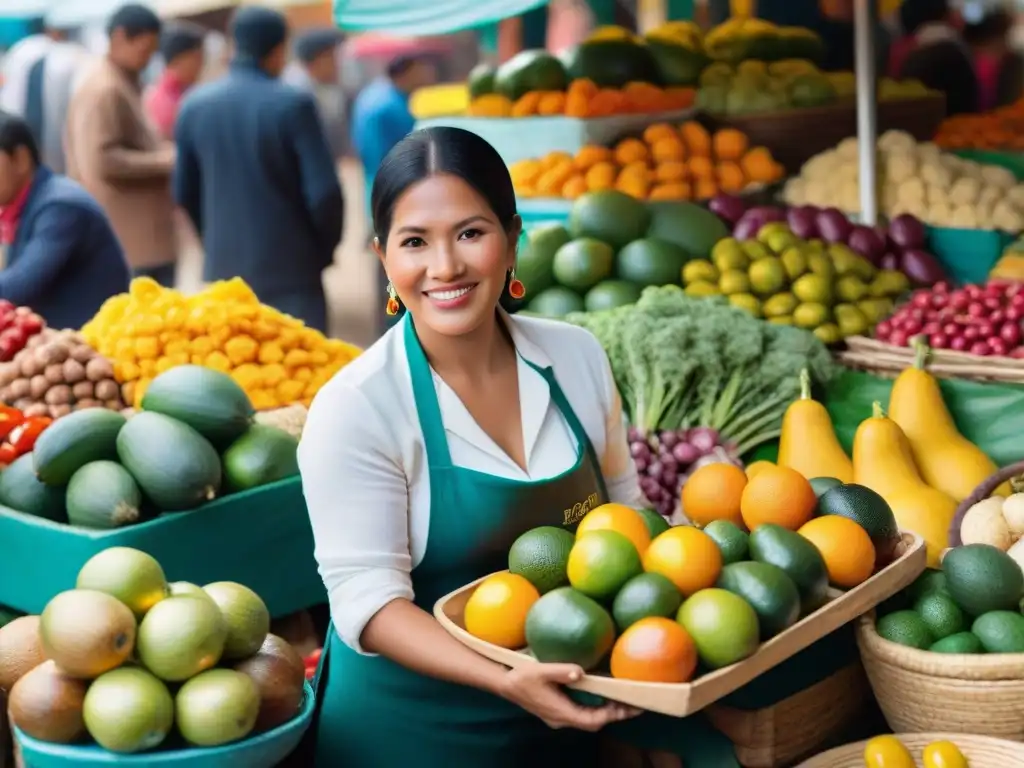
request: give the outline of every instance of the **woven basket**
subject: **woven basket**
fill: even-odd
[[[965,732],[1017,741],[1024,741],[1024,653],[983,655],[934,653],[904,646],[881,638],[875,630],[875,617],[873,612],[859,618],[857,626],[857,639],[862,661],[874,694],[890,727],[897,733]]]
[[[1018,486],[1017,478],[1024,474],[1024,460],[1002,468],[978,486],[967,498],[960,502],[952,519],[948,535],[949,547],[956,547],[961,546],[962,542],[960,531],[962,522],[966,514],[977,502],[989,498],[995,490],[1008,481],[1011,481],[1011,486],[1016,493]]]
[[[1024,360],[1007,357],[980,357],[960,352],[933,349],[928,352],[927,371],[937,377],[1020,384],[1024,382]],[[847,348],[837,353],[838,360],[846,366],[867,372],[885,378],[894,378],[904,370],[915,365],[915,348],[896,346],[863,336],[855,336],[845,339]]]
[[[737,761],[745,768],[779,768],[816,751],[829,742],[834,742],[862,713],[870,697],[870,689],[862,666],[858,661],[812,686],[769,707],[751,711],[740,710],[720,705],[712,705],[705,711],[711,723],[734,743]]]
[[[921,761],[923,749],[932,742],[946,740],[953,742],[969,761],[970,768],[1024,768],[1024,745],[995,738],[958,733],[917,733],[913,734],[902,734],[898,737],[910,751],[915,760]],[[796,768],[864,768],[863,754],[867,741],[862,741],[830,750],[800,764]]]

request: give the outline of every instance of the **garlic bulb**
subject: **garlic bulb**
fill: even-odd
[[[1007,524],[1011,534],[1015,540],[1019,539],[1024,533],[1024,493],[1017,493],[1010,496],[1003,501],[1002,508],[1002,514]]]
[[[1013,543],[1013,538],[1002,511],[1004,499],[1000,497],[991,497],[975,504],[966,513],[961,523],[960,533],[963,544],[986,544],[994,546],[1004,551],[1008,550]]]

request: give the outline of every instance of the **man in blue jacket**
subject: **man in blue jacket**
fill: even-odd
[[[107,299],[128,289],[130,277],[124,254],[105,214],[96,201],[77,183],[41,165],[38,146],[27,123],[20,117],[0,111],[0,251],[4,252],[4,267],[0,273],[0,298],[16,305],[32,307],[53,328],[78,328],[89,320]]]
[[[327,331],[327,309],[321,272],[331,264],[342,234],[343,202],[338,176],[313,97],[278,80],[286,62],[287,24],[282,14],[267,8],[245,6],[237,11],[230,27],[236,53],[229,74],[217,81],[197,88],[187,96],[180,109],[175,132],[178,153],[172,188],[176,201],[186,211],[203,240],[205,253],[204,278],[208,281],[241,277],[253,288],[261,301],[304,321],[310,327]]]

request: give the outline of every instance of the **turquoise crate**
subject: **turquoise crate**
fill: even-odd
[[[150,553],[161,563],[169,580],[203,584],[224,579],[245,584],[261,595],[275,618],[327,601],[313,555],[314,543],[298,476],[237,494],[224,496],[190,512],[168,513],[150,521],[109,531],[78,528],[37,518],[0,506],[0,604],[27,613],[39,613],[56,593],[74,587],[78,571],[91,556],[112,546],[128,546]]]
[[[929,248],[942,265],[948,276],[956,283],[983,283],[1007,246],[1016,240],[1015,236],[1008,233],[991,230],[976,230],[927,227]]]
[[[307,682],[301,711],[296,718],[274,729],[236,743],[212,748],[169,747],[134,755],[122,755],[109,752],[95,745],[87,746],[50,744],[29,737],[15,728],[14,735],[20,749],[25,768],[80,768],[84,766],[114,766],[128,768],[164,768],[181,766],[189,768],[273,768],[295,751],[312,722],[315,706],[315,698],[312,686]]]

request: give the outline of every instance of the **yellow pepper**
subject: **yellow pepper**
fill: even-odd
[[[896,736],[890,735],[874,737],[867,743],[864,753],[865,768],[915,768],[914,761],[908,749]]]
[[[225,373],[231,370],[231,361],[226,355],[219,351],[215,351],[206,356],[205,361],[205,366]]]
[[[158,339],[152,336],[144,336],[136,339],[134,344],[135,356],[141,360],[146,359],[156,359],[160,354],[161,349]]]
[[[937,741],[926,746],[923,752],[923,768],[968,768],[969,764],[965,757],[956,745],[949,741]]]
[[[285,359],[285,354],[283,350],[278,344],[271,342],[265,342],[260,347],[258,358],[260,362],[266,365],[279,364]]]

